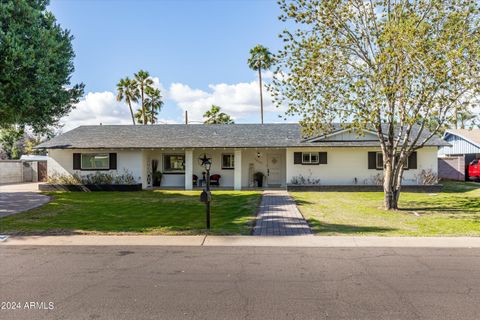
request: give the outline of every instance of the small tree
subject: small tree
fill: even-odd
[[[0,130],[0,145],[7,157],[7,159],[19,159],[22,154],[23,147],[23,143],[22,139],[24,135],[24,128],[18,128],[15,126],[10,126]]]
[[[152,113],[151,109],[147,108],[146,107],[146,111],[147,125],[151,121],[153,117],[154,124],[157,120],[157,116],[156,113]],[[137,121],[137,123],[142,124],[144,124],[144,115],[141,109],[138,109],[135,115],[135,117]]]
[[[148,124],[148,117],[147,112],[148,110],[146,104],[145,95],[146,91],[151,89],[153,84],[153,80],[150,78],[150,74],[147,71],[141,70],[140,71],[134,74],[135,80],[135,82],[140,94],[141,107],[142,117],[142,122],[144,125]]]
[[[397,209],[405,163],[412,152],[421,147],[436,133],[453,121],[454,113],[466,110],[472,102],[468,97],[473,97],[480,92],[480,56],[479,3],[473,0],[419,0],[415,1],[405,0],[337,0],[333,1],[321,0],[280,0],[283,21],[291,20],[299,26],[295,31],[286,31],[281,35],[287,43],[277,56],[278,62],[271,89],[276,104],[287,106],[287,115],[301,115],[306,134],[312,135],[329,129],[334,121],[340,121],[345,128],[362,132],[367,129],[376,131],[383,156],[385,209]],[[424,133],[428,127],[431,132],[426,138]]]
[[[116,99],[120,102],[120,101],[125,100],[125,101],[129,107],[133,124],[135,126],[135,118],[132,106],[132,102],[137,102],[139,97],[139,91],[136,84],[135,80],[132,80],[127,77],[120,80],[117,85],[117,95]]]
[[[34,149],[35,147],[48,139],[47,137],[53,137],[53,133],[46,136],[42,136],[34,135],[27,134],[25,138],[24,143],[23,154],[30,155],[46,155],[47,151],[43,149]]]
[[[147,97],[145,103],[146,107],[149,111],[149,116],[151,124],[152,124],[156,123],[157,119],[157,115],[161,110],[163,106],[162,96],[160,90],[156,88],[150,87],[148,88],[147,88],[145,94],[146,92]]]
[[[259,81],[260,94],[261,116],[261,123],[264,124],[263,113],[263,92],[262,77],[262,73],[261,75],[262,70],[268,70],[272,66],[273,60],[272,55],[267,48],[257,44],[254,48],[250,50],[250,58],[248,59],[248,63],[249,67],[253,70],[258,71]]]
[[[204,124],[233,124],[234,122],[232,118],[227,114],[226,113],[220,112],[220,107],[215,105],[212,105],[211,109],[207,111],[203,115],[205,119]]]

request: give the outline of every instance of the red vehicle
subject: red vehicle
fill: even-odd
[[[470,180],[473,180],[480,181],[480,160],[478,159],[474,159],[468,166],[468,176]]]

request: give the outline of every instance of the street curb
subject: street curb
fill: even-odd
[[[203,235],[195,236],[159,236],[137,235],[126,236],[104,235],[72,235],[70,236],[12,236],[0,243],[0,247],[5,246],[129,246],[185,246],[228,247],[314,247],[320,248],[337,247],[359,247],[426,248],[480,248],[480,237],[379,237],[367,236],[363,237],[335,236],[314,236],[310,235],[298,236],[207,236]]]

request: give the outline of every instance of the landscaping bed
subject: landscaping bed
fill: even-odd
[[[82,175],[78,173],[62,175],[56,175],[50,176],[46,184],[39,184],[39,190],[44,192],[61,191],[83,192],[98,191],[118,191],[125,192],[142,190],[142,184],[137,182],[134,176],[129,171],[125,170],[122,173],[100,172]]]
[[[287,187],[287,191],[298,192],[318,191],[327,192],[383,192],[383,186],[379,185],[301,185],[289,184]],[[443,185],[439,184],[433,185],[404,185],[401,190],[404,192],[423,192],[434,193],[441,192],[443,188]]]
[[[39,190],[44,192],[61,191],[81,192],[90,191],[116,191],[123,192],[142,191],[142,184],[88,184],[84,185],[72,184],[39,184]]]

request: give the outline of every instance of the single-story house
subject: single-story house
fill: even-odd
[[[480,159],[480,129],[451,129],[445,131],[443,139],[449,143],[449,145],[439,147],[439,175],[441,178],[458,180],[468,180],[468,172],[467,167],[469,163],[475,159]]]
[[[212,159],[211,174],[221,175],[220,186],[237,190],[255,187],[254,174],[259,171],[265,175],[264,187],[286,187],[290,184],[347,185],[375,185],[382,174],[382,158],[377,136],[372,132],[365,132],[361,135],[343,129],[337,124],[329,134],[304,139],[299,124],[243,124],[209,125],[162,124],[158,125],[113,125],[81,126],[37,146],[48,150],[48,175],[90,174],[99,170],[120,173],[125,170],[131,173],[145,189],[152,185],[152,159],[156,162],[163,175],[161,186],[190,189],[194,187],[193,174],[201,179],[204,169],[198,159],[205,154]],[[408,162],[403,183],[407,185],[417,185],[422,169],[437,174],[437,149],[448,144],[436,135],[422,148],[413,153]]]

